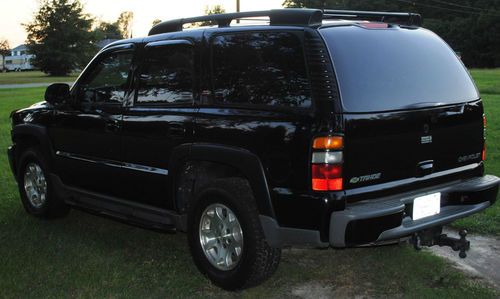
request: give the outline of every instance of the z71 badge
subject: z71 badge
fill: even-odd
[[[356,184],[358,183],[371,181],[380,179],[382,174],[380,173],[377,173],[373,174],[356,177],[352,177],[349,182],[352,184]]]

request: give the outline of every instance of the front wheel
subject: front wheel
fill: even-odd
[[[195,263],[200,271],[207,276],[215,284],[227,290],[237,290],[254,286],[264,281],[274,273],[278,266],[281,254],[281,249],[270,247],[267,243],[261,227],[255,201],[247,181],[240,178],[217,179],[199,191],[195,199],[188,207],[188,237],[191,253]]]
[[[32,215],[43,218],[55,218],[65,216],[69,211],[69,207],[65,204],[63,200],[57,197],[53,189],[52,181],[48,175],[48,168],[42,155],[37,149],[32,148],[23,152],[20,158],[20,167],[18,173],[18,185],[21,198],[24,207],[27,212]]]

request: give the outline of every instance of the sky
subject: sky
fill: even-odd
[[[154,19],[158,19],[165,20],[203,15],[206,6],[222,5],[226,10],[226,12],[232,12],[236,10],[236,0],[178,0],[174,1],[170,0],[81,0],[86,12],[103,21],[112,22],[116,21],[120,13],[124,11],[134,11],[133,35],[137,37],[140,36],[146,36]],[[11,49],[23,43],[26,39],[26,32],[21,24],[30,22],[37,10],[39,5],[38,0],[24,0],[6,1],[2,0],[2,11],[4,12],[0,18],[0,39],[8,39]],[[264,10],[277,8],[281,8],[282,0],[240,0],[241,11]]]

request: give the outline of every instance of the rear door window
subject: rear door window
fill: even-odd
[[[146,47],[144,57],[145,57],[139,72],[139,85],[136,104],[187,104],[192,103],[193,99],[193,72],[194,68],[193,63],[193,46],[180,43],[153,47]]]
[[[214,37],[212,41],[213,82],[216,102],[226,104],[260,105],[294,107],[309,107],[311,103],[310,89],[305,64],[302,43],[298,35],[287,32],[241,32],[221,35]]]
[[[425,29],[406,29],[397,27],[386,29],[368,29],[355,26],[344,26],[320,30],[326,42],[333,60],[341,95],[342,103],[345,112],[370,112],[396,110],[427,107],[458,103],[477,100],[479,96],[474,84],[465,68],[451,48],[435,34]]]

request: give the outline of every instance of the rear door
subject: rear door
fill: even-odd
[[[345,188],[349,189],[383,183],[405,180],[415,181],[433,177],[437,174],[462,170],[468,165],[473,168],[480,161],[483,144],[483,109],[477,90],[466,69],[446,43],[429,30],[391,26],[384,29],[371,29],[360,26],[345,26],[334,28],[326,28],[321,31],[332,56],[340,90],[345,127],[345,141],[344,168]]]

